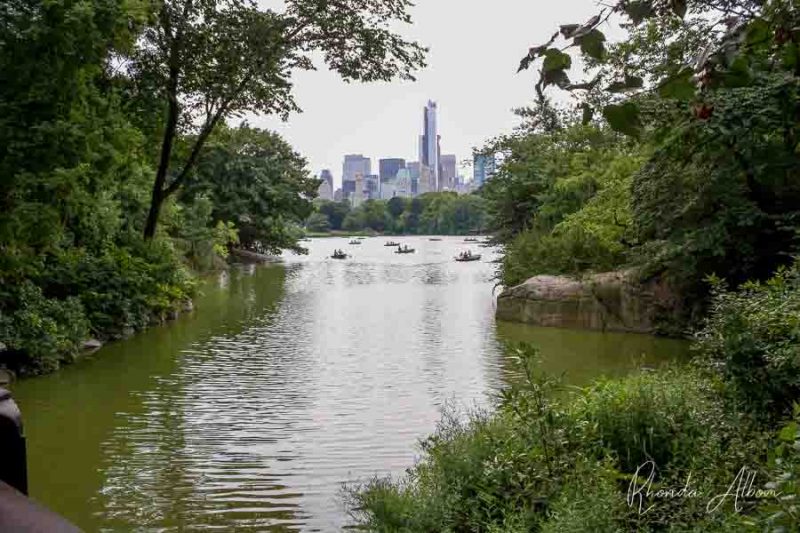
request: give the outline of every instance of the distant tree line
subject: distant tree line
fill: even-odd
[[[479,232],[485,229],[487,222],[486,208],[484,199],[478,195],[461,195],[451,192],[428,193],[412,198],[395,197],[389,200],[368,200],[353,209],[348,201],[335,202],[324,200],[315,202],[316,209],[306,222],[306,229],[313,232],[342,231],[359,231],[368,230],[381,233],[402,234],[430,234],[459,235]]]

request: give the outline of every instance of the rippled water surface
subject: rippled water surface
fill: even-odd
[[[31,495],[89,531],[173,530],[336,531],[348,523],[341,496],[342,483],[364,481],[375,475],[402,474],[417,458],[416,442],[434,429],[443,404],[486,405],[511,372],[503,354],[503,341],[527,340],[541,346],[544,368],[582,384],[601,374],[621,374],[641,363],[660,361],[683,353],[683,343],[645,336],[548,329],[494,322],[492,251],[453,237],[436,242],[423,238],[401,239],[418,253],[399,256],[375,237],[356,247],[339,238],[309,241],[309,256],[287,255],[273,265],[237,268],[205,284],[192,314],[107,347],[56,374],[20,382],[13,388],[26,420]],[[452,256],[468,246],[484,255],[481,262],[455,263]],[[328,257],[335,247],[353,254],[339,262]]]

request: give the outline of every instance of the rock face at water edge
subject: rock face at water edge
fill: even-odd
[[[656,317],[666,307],[671,307],[669,291],[656,281],[644,284],[635,281],[635,276],[628,272],[607,272],[590,275],[579,279],[563,276],[540,275],[531,278],[519,285],[504,290],[497,299],[496,319],[544,326],[641,333],[654,333]]]

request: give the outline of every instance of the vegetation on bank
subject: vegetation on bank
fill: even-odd
[[[104,0],[57,0],[42,2],[7,1],[0,8],[0,365],[21,373],[45,373],[74,358],[87,338],[116,338],[161,321],[183,305],[195,290],[194,272],[219,267],[232,246],[269,252],[287,248],[303,251],[297,244],[319,183],[307,171],[305,160],[276,134],[231,121],[249,113],[285,115],[298,108],[292,99],[291,77],[296,70],[312,68],[311,55],[316,53],[344,79],[366,81],[411,78],[413,71],[424,64],[424,49],[391,31],[397,21],[408,22],[407,5],[401,0],[323,5],[311,0],[289,0],[278,13],[249,2],[164,0],[155,2]]]
[[[326,200],[315,201],[316,209],[306,222],[306,227],[309,232],[345,231],[350,232],[368,231],[387,234],[435,235],[462,235],[478,233],[486,229],[487,221],[485,202],[482,197],[474,194],[466,195],[459,195],[453,192],[436,192],[424,194],[413,198],[394,197],[388,200],[368,200],[353,209],[348,201],[335,202]]]
[[[517,378],[502,395],[494,413],[472,413],[465,419],[453,413],[445,416],[435,434],[422,442],[423,459],[400,480],[379,479],[349,492],[351,514],[370,531],[538,531],[553,532],[614,531],[794,531],[800,522],[800,409],[797,404],[799,346],[797,336],[800,270],[783,271],[765,285],[752,283],[733,293],[717,287],[709,319],[694,341],[696,360],[690,365],[641,372],[621,379],[601,380],[577,393],[562,389],[556,381],[539,373],[536,350],[523,346],[515,349]],[[736,478],[743,467],[746,475],[755,475],[751,486]],[[647,494],[650,465],[655,464],[654,478]]]
[[[682,320],[687,324],[697,321],[710,292],[705,277],[715,274],[736,285],[751,279],[766,280],[797,252],[800,209],[800,159],[797,155],[800,61],[796,6],[788,0],[764,2],[691,0],[687,2],[615,2],[613,9],[583,24],[563,25],[548,43],[531,49],[519,67],[523,70],[537,64],[539,75],[535,105],[519,112],[524,122],[517,133],[493,140],[480,150],[497,154],[502,164],[480,193],[487,201],[491,229],[508,251],[499,275],[504,285],[514,285],[535,274],[569,274],[624,269],[637,272],[644,280],[658,279],[688,305]],[[608,16],[625,25],[626,37],[613,44],[600,32]],[[569,91],[578,103],[573,107],[558,106],[549,98],[549,91]],[[585,81],[570,81],[575,75],[569,48],[578,50],[583,60]]]

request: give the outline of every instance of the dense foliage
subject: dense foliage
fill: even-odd
[[[317,210],[307,221],[306,227],[309,231],[322,232],[334,230],[360,231],[365,230],[383,233],[408,234],[425,234],[462,235],[482,232],[486,227],[486,214],[485,201],[479,195],[461,195],[451,192],[427,193],[414,198],[395,197],[387,201],[381,200],[368,200],[355,208],[351,208],[348,202],[319,201]]]
[[[798,251],[800,184],[797,129],[799,124],[800,42],[796,10],[791,1],[655,2],[615,2],[585,24],[564,24],[545,45],[532,47],[519,67],[538,69],[537,99],[532,107],[519,111],[525,122],[516,134],[490,142],[482,150],[500,156],[499,173],[484,187],[493,228],[508,252],[500,275],[504,284],[516,284],[537,273],[572,274],[613,269],[631,269],[645,279],[660,278],[686,303],[682,320],[690,323],[709,295],[705,277],[716,274],[737,285],[749,279],[765,280]],[[550,90],[571,91],[578,101],[574,108],[557,107],[548,96]],[[569,51],[574,48],[582,57],[586,81],[572,82],[575,71]],[[600,29],[617,21],[626,37],[610,43]],[[574,161],[588,155],[583,169]]]
[[[504,391],[495,414],[476,413],[466,419],[447,415],[434,435],[422,443],[423,458],[402,480],[377,480],[351,491],[351,511],[361,524],[374,531],[739,531],[797,527],[799,493],[798,408],[790,406],[800,398],[797,388],[798,269],[781,273],[764,285],[748,285],[733,293],[718,288],[707,325],[695,344],[703,356],[696,365],[641,372],[621,379],[600,381],[574,394],[559,389],[557,382],[539,374],[535,350],[525,347],[515,349],[518,360],[515,382]],[[735,506],[732,495],[720,500],[743,467],[755,475],[751,489],[763,491],[760,495],[741,493]],[[650,496],[639,490],[649,474],[649,460],[657,466]],[[678,490],[688,486],[697,496],[657,496],[656,490]]]
[[[395,21],[409,22],[404,0],[381,0],[367,3],[347,1],[325,6],[315,1],[291,1],[280,14],[247,1],[180,1],[55,0],[44,2],[13,0],[0,4],[0,365],[22,373],[48,372],[74,357],[88,338],[118,338],[175,315],[195,291],[192,271],[218,267],[231,248],[239,246],[262,252],[295,249],[319,183],[307,173],[305,160],[277,135],[245,125],[231,127],[224,121],[247,111],[285,113],[296,108],[291,99],[291,70],[311,67],[308,54],[321,51],[330,67],[349,80],[386,80],[396,77],[408,78],[423,61],[423,50],[387,28]]]

